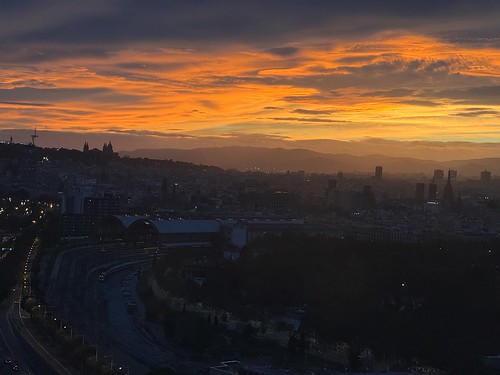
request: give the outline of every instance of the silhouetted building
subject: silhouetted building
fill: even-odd
[[[375,198],[373,190],[371,185],[363,185],[363,189],[361,194],[358,193],[351,196],[352,201],[352,209],[373,209],[375,206]]]
[[[106,142],[103,146],[102,153],[103,151],[103,155],[107,160],[111,159],[116,156],[113,150],[113,147],[110,141],[107,145]]]
[[[86,215],[102,217],[103,216],[109,216],[118,214],[119,208],[119,198],[116,198],[110,195],[106,195],[103,197],[85,197],[84,202],[83,214]]]
[[[95,181],[90,181],[86,181],[82,184],[74,182],[74,184],[70,186],[64,187],[64,182],[63,185],[64,192],[61,196],[61,214],[84,214],[84,203],[86,198],[96,196],[96,188]]]
[[[113,152],[113,147],[110,141],[108,144],[104,144],[102,149],[103,153],[108,154],[112,154]]]
[[[341,171],[339,171],[338,170],[337,177],[340,181],[342,179],[344,175],[343,176],[343,171],[339,170]]]
[[[443,191],[442,204],[449,207],[454,206],[455,202],[455,200],[451,183],[451,170],[448,171],[448,176],[446,184]]]
[[[483,183],[490,183],[491,181],[491,172],[486,170],[485,170],[481,172],[480,177],[480,181]]]
[[[425,183],[417,183],[416,185],[415,198],[418,203],[423,203],[425,200]]]
[[[273,191],[275,192],[257,193],[255,195],[255,208],[264,208],[272,210],[288,210],[294,208],[296,205],[297,201],[296,197],[292,194],[286,191]]]
[[[127,229],[128,237],[137,241],[153,242],[163,247],[172,247],[176,248],[185,247],[194,247],[199,248],[206,247],[210,247],[214,245],[222,232],[222,228],[220,222],[213,220],[135,220]]]
[[[383,167],[381,166],[376,166],[375,169],[375,178],[379,180],[382,179]]]
[[[325,190],[325,194],[326,204],[329,205],[334,205],[337,203],[336,192],[336,188],[337,184],[335,179],[330,179],[328,182],[328,186]]]
[[[72,237],[89,236],[92,232],[94,225],[94,220],[91,216],[78,214],[67,214],[61,215],[60,232],[62,237]]]
[[[431,201],[436,201],[437,197],[437,184],[433,183],[430,183],[429,185],[428,196],[428,200]]]
[[[444,170],[440,169],[436,169],[435,171],[434,169],[433,180],[436,181],[442,181],[444,178]]]
[[[457,170],[450,169],[449,171],[449,175],[450,179],[457,179],[458,175],[458,174]]]

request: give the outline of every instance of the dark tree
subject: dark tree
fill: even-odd
[[[295,357],[297,353],[298,345],[297,339],[296,339],[295,335],[292,335],[289,340],[287,346],[288,351]]]
[[[303,357],[307,349],[307,344],[304,333],[302,333],[298,342],[297,349],[298,352],[301,357]]]

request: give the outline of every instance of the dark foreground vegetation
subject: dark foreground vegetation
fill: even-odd
[[[325,343],[343,342],[348,344],[352,354],[369,347],[376,359],[399,359],[407,363],[428,365],[456,374],[496,373],[483,368],[482,356],[500,354],[500,327],[497,320],[500,315],[500,243],[447,242],[419,244],[377,243],[309,236],[291,233],[280,237],[272,236],[264,237],[242,251],[240,259],[234,263],[221,261],[208,268],[205,283],[200,287],[184,281],[173,272],[164,272],[172,267],[173,257],[157,265],[157,279],[167,289],[209,306],[233,312],[242,318],[264,320],[291,307],[302,313],[300,331],[308,334],[312,333]],[[176,327],[166,320],[166,332],[175,335]]]
[[[113,368],[109,361],[103,355],[96,352],[96,346],[86,343],[83,335],[73,335],[72,329],[59,319],[54,316],[53,312],[47,311],[47,307],[41,304],[34,297],[26,296],[21,300],[22,308],[30,314],[30,322],[28,322],[29,327],[45,342],[43,343],[58,353],[60,357],[65,359],[66,363],[69,363],[83,374],[111,375],[124,373],[117,367]]]

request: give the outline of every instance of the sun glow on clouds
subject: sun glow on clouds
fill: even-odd
[[[283,47],[264,50],[239,46],[201,49],[168,49],[146,44],[111,51],[104,56],[84,56],[42,60],[35,64],[2,64],[0,96],[1,127],[37,127],[43,129],[101,131],[113,129],[216,136],[238,133],[262,133],[300,139],[328,138],[357,139],[368,136],[395,139],[459,139],[470,140],[487,139],[500,141],[496,125],[500,116],[500,53],[497,49],[475,48],[447,43],[428,37],[416,35],[401,36],[385,33],[369,40],[333,43],[328,46],[324,40],[303,41]]]

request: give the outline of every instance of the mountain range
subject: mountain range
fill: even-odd
[[[376,165],[383,166],[384,174],[423,174],[431,176],[435,168],[446,170],[450,168],[458,171],[459,177],[479,179],[480,172],[484,170],[492,171],[492,175],[500,175],[500,158],[491,158],[443,161],[427,160],[405,157],[394,157],[377,154],[358,156],[346,154],[336,154],[322,153],[304,149],[293,149],[235,146],[221,147],[186,149],[175,149],[171,148],[157,149],[139,149],[132,151],[119,151],[120,156],[140,157],[163,160],[168,159],[215,166],[227,169],[271,171],[279,172],[304,170],[308,173],[336,173],[341,170],[346,173],[373,174]]]

